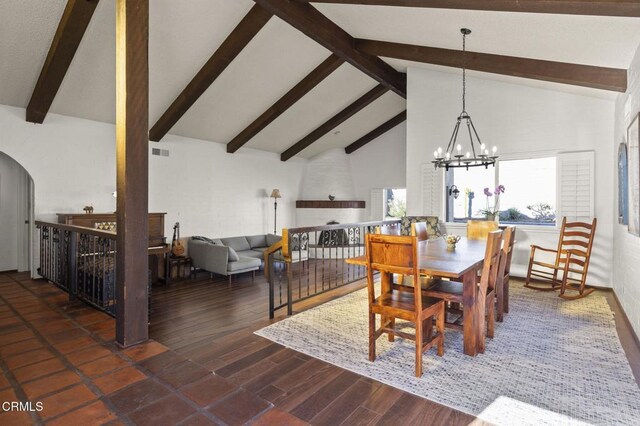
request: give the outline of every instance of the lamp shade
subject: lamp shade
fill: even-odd
[[[271,194],[270,197],[273,198],[281,198],[281,195],[279,189],[273,189]]]

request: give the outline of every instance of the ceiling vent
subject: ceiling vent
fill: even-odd
[[[152,155],[157,156],[169,157],[169,150],[166,149],[152,148]]]

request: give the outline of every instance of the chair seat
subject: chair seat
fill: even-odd
[[[413,293],[398,291],[395,290],[390,293],[386,293],[379,296],[375,299],[372,307],[375,312],[379,308],[391,308],[395,310],[406,312],[407,315],[399,315],[399,317],[405,317],[407,320],[415,315],[415,310],[414,297]],[[430,297],[422,296],[422,305],[423,311],[427,311],[436,305],[442,303],[441,299],[434,298]]]

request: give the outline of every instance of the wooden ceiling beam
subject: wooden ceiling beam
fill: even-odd
[[[317,128],[281,154],[281,160],[286,161],[294,156],[318,140],[339,125],[357,113],[387,92],[389,88],[381,84],[379,84]]]
[[[194,77],[150,130],[149,135],[150,140],[159,142],[189,109],[221,74],[271,18],[273,14],[255,4],[248,13],[234,29],[221,45]]]
[[[405,110],[362,137],[345,148],[346,154],[350,154],[361,148],[370,142],[381,136],[390,130],[407,120],[407,111]]]
[[[99,0],[68,0],[64,11],[50,47],[42,69],[26,110],[26,120],[35,123],[43,122],[53,102],[82,39],[89,24]]]
[[[466,51],[466,68],[470,70],[580,86],[619,92],[625,92],[627,88],[627,70],[533,59],[472,52]],[[465,62],[463,51],[389,42],[357,39],[356,44],[357,49],[370,54],[379,56],[457,68],[462,68]]]
[[[367,54],[354,49],[354,38],[312,6],[309,4],[299,3],[289,0],[253,0],[264,8],[306,35],[372,78],[406,99],[406,74],[399,72],[376,56]]]
[[[541,13],[583,15],[625,17],[640,17],[640,3],[636,0],[295,0],[300,3],[328,3],[385,6],[454,9],[491,11],[510,12]]]
[[[227,144],[227,153],[234,153],[256,135],[287,110],[339,67],[344,63],[344,59],[332,54],[276,102],[266,111],[256,119],[246,128]]]

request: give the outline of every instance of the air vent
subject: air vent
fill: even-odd
[[[152,148],[152,155],[159,156],[169,157],[169,150],[166,149]]]

